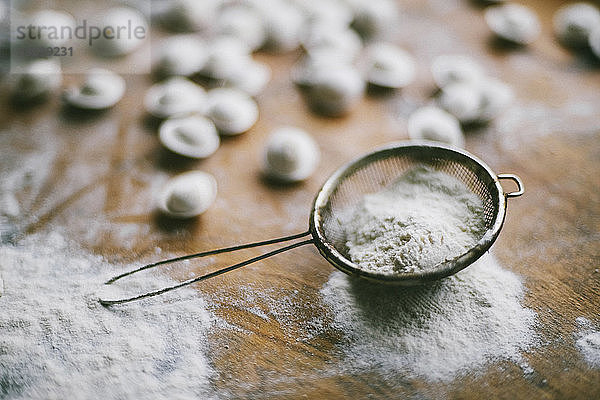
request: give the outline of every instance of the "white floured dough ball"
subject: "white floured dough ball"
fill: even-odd
[[[158,48],[156,57],[153,64],[153,72],[157,75],[162,77],[181,76],[187,77],[199,72],[203,67],[208,58],[208,50],[206,44],[201,40],[194,36],[188,35],[175,35],[163,41]]]
[[[216,80],[222,80],[226,79],[250,60],[250,48],[242,41],[238,38],[227,36],[212,39],[209,45],[208,52],[208,56],[200,72],[205,77]]]
[[[490,7],[486,9],[484,16],[487,23],[492,32],[501,39],[520,45],[525,45],[531,43],[539,36],[541,29],[538,18],[534,12],[528,7],[518,4],[505,4],[503,5]]]
[[[306,0],[297,2],[305,18],[307,25],[324,25],[340,27],[348,27],[352,21],[353,15],[351,8],[346,0],[321,0],[317,1],[311,0]]]
[[[23,21],[20,22],[19,25],[26,26],[40,27],[36,34],[32,35],[27,35],[24,41],[21,41],[22,44],[28,45],[44,49],[50,47],[54,47],[67,46],[72,39],[67,34],[63,35],[60,33],[63,28],[70,27],[72,32],[76,25],[75,20],[71,14],[61,11],[47,9],[37,11],[30,15],[25,16]],[[45,26],[47,29],[40,28]]]
[[[180,32],[190,32],[210,29],[213,25],[216,18],[218,8],[220,4],[220,0],[170,0],[167,7],[159,17],[162,24],[170,30]]]
[[[220,140],[215,126],[209,119],[199,116],[188,116],[190,117],[175,118],[169,119],[163,122],[159,128],[159,137],[161,142],[166,148],[175,153],[191,158],[206,158],[213,154],[218,148],[220,144]]]
[[[353,13],[352,28],[356,30],[363,39],[367,40],[371,40],[378,37],[383,37],[387,34],[397,21],[399,10],[396,2],[392,0],[354,0],[349,2]]]
[[[149,34],[148,29],[148,25],[144,16],[138,11],[129,7],[117,7],[106,11],[101,20],[99,28],[103,30],[104,34],[97,40],[93,43],[92,50],[97,54],[110,57],[117,56],[122,56],[133,52],[143,44]],[[116,27],[127,27],[131,26],[132,32],[123,32]],[[141,34],[143,28],[144,35]]]
[[[59,89],[62,82],[62,75],[60,63],[54,60],[37,60],[29,63],[20,68],[18,73],[11,74],[10,86],[10,90],[13,97],[20,102],[27,102],[45,98],[53,92]]]
[[[326,51],[318,51],[316,52],[310,52],[299,60],[292,68],[290,73],[292,82],[300,88],[305,89],[314,85],[317,72],[321,70],[346,68],[347,65],[351,64],[351,60],[346,55],[338,53],[333,53]]]
[[[497,79],[488,78],[479,82],[478,87],[480,95],[480,108],[476,122],[488,122],[497,117],[510,103],[514,97],[513,89],[505,83]]]
[[[200,113],[204,112],[206,107],[206,93],[203,88],[188,79],[180,77],[174,77],[156,84],[150,87],[147,91],[144,98],[144,105],[148,113],[158,118],[165,118],[197,112]]]
[[[346,27],[334,24],[332,25],[322,22],[313,24],[305,33],[302,40],[302,46],[306,52],[310,54],[315,53],[320,53],[324,52],[336,54],[349,60],[355,59],[362,49],[363,45],[361,39],[355,31]]]
[[[249,95],[239,90],[230,88],[219,88],[208,91],[207,110],[207,117],[211,119],[221,134],[230,136],[240,134],[246,132],[255,124],[258,119],[259,113],[257,104]]]
[[[231,36],[243,42],[253,51],[262,47],[266,40],[266,33],[259,12],[254,9],[250,6],[241,4],[234,4],[223,9],[219,14],[217,19],[216,34],[219,36]]]
[[[212,175],[201,171],[190,171],[171,178],[165,185],[159,193],[157,205],[160,211],[169,216],[177,218],[189,218],[197,216],[205,212],[215,202],[217,191],[217,186],[216,181]]]
[[[341,116],[351,111],[358,103],[363,95],[365,87],[365,83],[361,75],[356,68],[350,65],[340,65],[337,69],[324,68],[319,68],[315,70],[306,92],[306,97],[310,106],[315,112],[328,116]]]
[[[415,79],[416,73],[416,63],[413,57],[407,52],[393,44],[380,42],[372,45],[367,49],[367,61],[366,76],[367,82],[378,87],[394,89],[405,87]]]
[[[484,74],[483,70],[479,64],[470,57],[462,55],[440,55],[433,60],[431,67],[431,71],[434,81],[439,88],[442,88],[449,84],[463,82],[476,82],[483,78]]]
[[[485,78],[480,81],[476,82],[450,84],[443,88],[440,96],[438,100],[441,107],[460,120],[460,122],[465,124],[472,123],[486,123],[493,119],[502,111],[507,107],[514,97],[512,89],[505,83],[493,78]]]
[[[74,107],[90,110],[100,110],[110,108],[120,101],[124,94],[126,87],[125,80],[120,76],[114,72],[98,68],[94,68],[87,73],[83,84],[79,87],[74,87],[67,90],[64,95],[67,103]]]
[[[553,20],[554,32],[558,39],[565,45],[575,47],[583,47],[588,45],[589,36],[594,29],[600,27],[600,10],[592,4],[585,2],[567,4],[560,8],[554,15]]]
[[[238,66],[238,68],[231,72],[227,78],[220,81],[222,86],[238,89],[253,97],[255,97],[261,93],[267,85],[271,78],[271,69],[265,64],[256,61],[249,57],[244,63]]]
[[[304,23],[304,17],[297,7],[291,3],[280,1],[275,1],[271,2],[266,2],[266,5],[261,7],[261,14],[264,26],[266,36],[265,41],[265,47],[274,52],[281,53],[291,51],[297,48],[300,44],[301,36]]]
[[[256,96],[264,89],[271,77],[271,69],[266,65],[255,61],[251,56],[249,47],[239,38],[231,36],[224,36],[213,39],[208,48],[208,56],[200,72],[201,75],[209,79],[212,86],[234,88],[242,90],[252,96]]]
[[[263,158],[263,170],[266,175],[277,180],[285,182],[295,182],[303,180],[309,177],[315,170],[319,162],[320,156],[320,152],[318,146],[312,137],[303,130],[295,127],[282,127],[271,133],[267,140],[264,151]]]
[[[472,83],[455,83],[447,85],[443,88],[438,100],[441,107],[448,112],[453,115],[462,123],[470,123],[478,119],[480,108],[480,93],[476,84]]]
[[[459,147],[464,147],[464,136],[459,122],[457,118],[445,111],[436,107],[431,106],[427,106],[419,109],[409,116],[408,123],[408,131],[410,139],[423,140],[428,140],[441,142]]]

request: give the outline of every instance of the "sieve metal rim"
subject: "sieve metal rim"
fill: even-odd
[[[408,286],[416,285],[437,280],[454,274],[470,265],[483,255],[497,239],[505,219],[507,198],[520,196],[523,192],[523,185],[519,178],[512,174],[495,174],[490,167],[479,158],[464,150],[434,142],[409,140],[401,142],[394,142],[378,148],[347,163],[335,171],[323,185],[315,197],[309,221],[309,229],[318,250],[325,259],[336,268],[350,275],[373,281]],[[491,183],[488,188],[497,200],[497,211],[492,225],[475,246],[468,251],[454,258],[440,263],[433,269],[427,271],[396,274],[380,274],[363,270],[349,260],[335,248],[325,236],[323,224],[323,213],[328,203],[329,198],[344,179],[363,166],[374,161],[382,159],[398,152],[437,155],[443,154],[453,160],[462,159],[461,164],[474,164],[490,178]],[[500,183],[499,179],[511,179],[515,181],[520,189],[516,192],[506,193]]]

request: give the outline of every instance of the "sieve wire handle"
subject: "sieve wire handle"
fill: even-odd
[[[223,274],[253,263],[292,249],[298,247],[309,244],[314,244],[313,238],[295,243],[249,259],[201,276],[190,279],[174,285],[128,298],[113,300],[98,299],[100,303],[105,306],[127,303],[133,301],[156,296],[198,282]],[[145,270],[159,266],[185,260],[241,250],[245,249],[290,241],[295,239],[299,239],[310,235],[310,231],[284,237],[218,249],[163,260],[143,266],[116,276],[108,280],[104,285],[109,285],[120,279]]]
[[[506,173],[504,174],[498,174],[497,177],[499,180],[506,179],[511,180],[516,183],[517,187],[517,191],[510,192],[505,194],[506,197],[509,198],[517,197],[521,196],[524,192],[524,186],[522,181],[517,175],[513,174]]]

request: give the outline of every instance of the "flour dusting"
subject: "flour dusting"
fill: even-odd
[[[296,289],[292,290],[276,287],[261,287],[255,284],[240,285],[234,295],[228,294],[226,289],[214,295],[214,302],[223,301],[229,306],[235,306],[257,317],[266,322],[276,321],[279,329],[284,337],[295,342],[309,342],[327,329],[327,324],[323,317],[321,304],[316,304],[312,302],[306,291]],[[256,324],[262,322],[257,320]]]
[[[206,309],[203,301],[194,290],[181,290],[172,295],[119,307],[105,308],[98,303],[98,290],[107,276],[122,271],[70,244],[59,233],[31,235],[16,245],[1,245],[0,250],[0,267],[4,280],[4,292],[0,298],[0,397],[14,399],[92,399],[100,397],[105,399],[172,398],[189,399],[210,397],[209,380],[213,373],[206,358],[208,330],[215,320]],[[119,296],[142,291],[150,286],[169,284],[167,278],[147,273],[145,277],[134,279],[121,289],[114,287],[112,295]]]
[[[330,307],[333,317],[333,327],[341,332],[344,338],[340,348],[342,353],[342,368],[354,373],[375,371],[392,379],[398,375],[423,378],[434,381],[449,381],[458,376],[477,371],[490,361],[509,360],[522,364],[523,360],[521,353],[535,346],[539,340],[534,330],[536,312],[521,306],[525,288],[518,276],[502,268],[492,255],[487,254],[468,268],[429,287],[392,287],[371,284],[354,279],[340,272],[334,272],[321,290],[324,302]]]
[[[574,335],[576,340],[575,344],[578,349],[587,363],[596,368],[600,368],[600,331],[593,328],[591,321],[583,317],[578,317],[576,321],[580,327],[580,331]]]
[[[464,183],[445,173],[422,165],[409,171],[381,191],[373,194],[366,195],[345,224],[348,250],[351,260],[367,271],[388,274],[412,272],[430,269],[442,262],[457,257],[475,246],[486,230],[482,200],[469,190]]]

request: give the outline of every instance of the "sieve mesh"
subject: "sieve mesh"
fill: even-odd
[[[356,267],[350,260],[346,244],[344,222],[365,195],[379,191],[415,167],[424,165],[454,177],[462,182],[481,199],[484,211],[484,217],[487,233],[483,234],[477,247],[471,250],[470,254],[462,255],[462,262],[468,264],[452,263],[440,267],[440,274],[449,274],[463,268],[482,254],[493,243],[500,229],[504,216],[504,198],[500,192],[501,188],[494,174],[482,162],[465,152],[437,145],[414,144],[388,147],[355,161],[338,171],[326,184],[316,199],[311,224],[318,248],[327,259],[339,268],[348,272],[358,272],[362,275],[374,275],[360,271],[347,271]],[[434,271],[432,279],[440,277]]]

